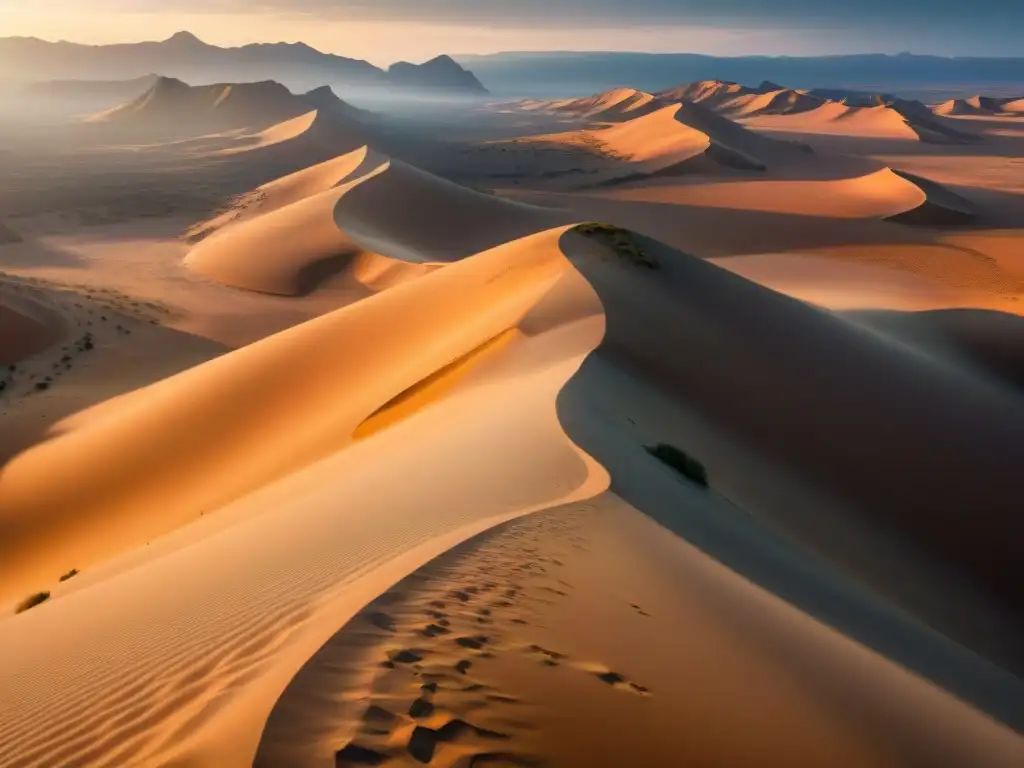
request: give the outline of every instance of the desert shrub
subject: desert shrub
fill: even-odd
[[[61,576],[59,580],[60,582],[64,582],[76,576],[80,572],[76,569],[72,569],[66,573]]]
[[[650,454],[682,474],[693,482],[707,488],[709,484],[706,470],[702,463],[675,446],[664,444],[645,447]]]
[[[630,232],[614,225],[593,222],[580,225],[575,230],[581,234],[597,238],[610,246],[615,253],[625,261],[633,265],[651,269],[658,269],[658,262],[637,245]]]
[[[46,591],[42,591],[30,596],[19,603],[16,609],[16,613],[20,613],[28,610],[46,601],[50,598],[50,592]]]
[[[42,381],[35,384],[35,389],[38,391],[44,391],[50,388],[50,383],[46,381]]]

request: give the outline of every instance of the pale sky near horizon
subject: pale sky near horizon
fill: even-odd
[[[215,45],[240,45],[252,42],[303,41],[319,49],[385,65],[397,60],[421,61],[441,53],[487,53],[505,50],[626,50],[656,52],[692,52],[725,55],[810,55],[836,53],[908,51],[952,55],[1020,55],[1018,25],[1024,22],[1024,0],[256,0],[47,0],[46,4],[21,0],[0,0],[0,36],[21,35],[94,44],[163,39],[184,28]]]

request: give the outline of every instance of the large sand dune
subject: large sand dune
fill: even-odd
[[[667,250],[641,237],[635,242],[662,266],[659,270],[614,270],[605,259],[573,258],[598,293],[608,315],[608,332],[600,352],[697,413],[720,437],[702,442],[691,432],[689,445],[708,460],[709,470],[741,495],[765,481],[756,496],[776,499],[769,514],[846,566],[953,637],[985,646],[986,639],[949,613],[948,593],[926,589],[920,573],[897,583],[888,582],[886,558],[859,549],[852,539],[829,541],[830,536],[795,511],[807,502],[786,501],[784,476],[831,499],[849,515],[885,530],[1009,605],[1018,606],[1024,596],[1013,577],[1018,524],[1013,491],[1019,448],[1012,435],[1024,426],[1024,408],[1013,395],[952,367],[917,355],[806,304],[766,290],[697,259]],[[988,649],[1020,668],[1020,653],[1005,634]],[[583,446],[608,467],[607,448],[577,436]],[[758,456],[776,468],[769,472],[735,459],[737,455]],[[962,509],[977,508],[974,489],[984,487],[984,515],[963,515]],[[842,466],[872,467],[871,472],[844,473]],[[647,442],[657,442],[658,426],[652,423]],[[808,381],[815,382],[813,399],[806,396]],[[956,443],[944,441],[941,434],[958,434]],[[964,477],[977,478],[981,485],[962,483]],[[882,380],[866,372],[887,370]]]
[[[719,175],[740,172],[762,172],[772,163],[802,157],[807,150],[795,144],[759,135],[697,103],[671,103],[645,115],[596,129],[532,136],[502,145],[502,156],[508,148],[514,153],[507,155],[514,163],[520,154],[537,152],[539,148],[556,156],[555,163],[570,163],[571,167],[555,174],[579,186],[591,187],[625,182],[658,175],[697,174]]]
[[[68,764],[124,757],[150,765],[176,760],[239,766],[250,761],[264,720],[281,688],[309,655],[366,601],[426,559],[490,525],[542,506],[595,494],[607,483],[603,472],[570,444],[558,426],[553,397],[604,332],[599,303],[557,247],[563,230],[553,230],[500,247],[236,352],[70,421],[50,440],[8,463],[0,490],[5,517],[3,593],[5,600],[52,582],[73,563],[95,571],[72,582],[51,603],[5,621],[5,656],[18,662],[4,667],[3,727],[4,765]],[[504,352],[427,402],[398,424],[356,442],[360,425],[403,392],[500,335],[512,332]],[[71,455],[90,456],[60,488],[45,482],[46,467]],[[27,725],[60,710],[68,727],[60,739],[41,739]],[[104,687],[98,698],[89,684],[55,687],[47,678],[72,680],[85,672]],[[117,722],[100,738],[95,729],[116,710]],[[422,437],[443,434],[442,440],[423,453]],[[405,482],[388,481],[401,466]],[[118,445],[116,453],[95,450],[102,445]],[[45,636],[57,644],[24,643]],[[42,667],[31,658],[60,659]],[[188,578],[170,577],[185,565]],[[438,496],[423,495],[427,480]]]
[[[191,269],[229,285],[271,293],[289,295],[306,292],[325,276],[344,268],[378,276],[383,272],[395,279],[419,275],[429,262],[449,262],[564,221],[565,216],[468,190],[365,148],[269,184],[256,192],[251,203],[234,222],[193,248],[185,262]],[[222,227],[223,219],[208,226],[205,231]],[[457,241],[448,233],[457,227],[461,233]],[[394,256],[407,264],[395,263]]]
[[[1009,765],[1021,755],[1021,739],[979,714],[755,586],[609,492],[593,500],[547,510],[497,528],[443,555],[366,607],[311,658],[282,694],[262,734],[256,767],[356,765],[377,760],[386,765],[462,765],[500,750],[503,765],[592,766],[724,765],[745,768],[772,766],[908,766],[959,768],[964,765]],[[685,511],[706,504],[708,517],[728,516],[728,509],[677,482]],[[394,663],[398,648],[421,656],[420,662]],[[656,465],[645,479],[659,478]]]

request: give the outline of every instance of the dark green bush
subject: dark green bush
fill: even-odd
[[[704,487],[709,485],[706,469],[701,462],[674,446],[666,444],[658,444],[654,446],[647,446],[646,450],[653,456],[682,474],[693,482]]]
[[[16,609],[16,613],[20,613],[28,610],[46,601],[50,598],[50,592],[44,591],[35,594],[25,599],[19,603]]]
[[[62,582],[66,581],[75,576],[80,572],[76,569],[72,569],[60,577],[59,581]]]

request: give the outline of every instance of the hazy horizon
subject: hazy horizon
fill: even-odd
[[[238,46],[253,43],[304,42],[320,50],[385,65],[401,60],[421,62],[443,53],[459,56],[511,52],[562,51],[685,53],[725,56],[802,56],[912,52],[918,54],[991,57],[1020,55],[1013,28],[1015,21],[1024,21],[1024,9],[1006,3],[1004,8],[978,10],[963,0],[908,0],[896,7],[881,0],[867,0],[850,9],[845,3],[780,0],[769,9],[754,0],[668,2],[664,0],[598,0],[584,5],[580,0],[525,0],[513,9],[490,3],[389,0],[369,4],[356,0],[284,0],[262,3],[256,11],[235,0],[198,3],[155,0],[102,0],[88,5],[80,0],[57,0],[46,10],[21,7],[8,0],[0,0],[0,27],[6,36],[28,36],[93,45],[161,40],[185,29],[211,45]]]

